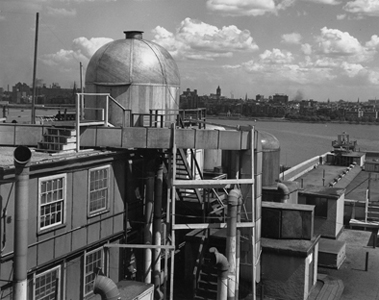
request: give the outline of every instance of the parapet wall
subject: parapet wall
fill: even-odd
[[[332,154],[330,153],[332,152],[327,152],[319,156],[316,156],[297,165],[292,167],[289,169],[285,171],[280,174],[280,178],[285,181],[293,181],[311,170],[321,164],[324,164],[327,160],[327,156]]]

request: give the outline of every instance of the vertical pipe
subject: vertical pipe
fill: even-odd
[[[79,152],[80,150],[80,121],[79,114],[80,108],[79,110],[80,99],[80,95],[81,94],[77,93],[76,102],[76,137],[77,141],[76,142],[76,151]]]
[[[218,271],[217,295],[217,300],[226,300],[228,295],[227,294],[228,288],[227,290],[228,284],[228,276],[229,264],[225,256],[218,252],[218,250],[214,247],[213,247],[209,249],[209,253],[214,254],[211,257],[211,263],[214,264]]]
[[[162,206],[162,199],[163,177],[163,163],[161,159],[159,159],[159,162],[156,175],[157,174],[155,182],[154,208],[154,222],[153,226],[154,236],[154,245],[161,245],[161,224],[162,212],[161,214]],[[154,280],[155,292],[154,299],[158,300],[163,299],[163,294],[161,291],[161,249],[157,247],[154,251]]]
[[[255,187],[255,150],[254,152],[255,146],[255,130],[253,126],[250,133],[251,137],[250,145],[251,157],[251,173],[253,184],[250,186],[251,190],[251,195],[252,221],[254,225],[251,229],[252,243],[252,296],[252,300],[256,300],[256,266],[257,262],[256,261],[258,249],[256,243],[256,223],[255,225],[256,219],[256,210]]]
[[[174,247],[176,242],[175,239],[175,228],[174,230],[175,224],[175,193],[176,193],[174,184],[173,186],[172,184],[171,191],[171,242]],[[172,131],[172,156],[171,158],[172,162],[172,166],[171,181],[175,181],[176,171],[176,158],[177,152],[175,134],[175,124],[173,123],[171,127]],[[168,299],[172,300],[173,298],[174,282],[174,271],[175,253],[175,249],[172,249],[170,255],[171,260],[170,279],[170,298]]]
[[[27,300],[27,261],[28,239],[28,211],[29,189],[29,168],[28,164],[31,158],[31,151],[26,146],[18,146],[14,152],[14,160],[16,181],[15,186],[15,217],[14,240],[14,272],[13,276],[14,300]]]
[[[153,208],[154,186],[154,173],[151,169],[152,162],[148,163],[150,169],[147,171],[146,188],[145,216],[144,240],[145,244],[150,245],[152,244],[152,230]],[[152,256],[152,252],[151,248],[146,248],[145,253],[145,283],[151,283],[151,276]]]
[[[35,112],[36,92],[36,78],[37,60],[38,42],[38,38],[39,18],[39,14],[37,11],[36,16],[36,20],[35,39],[35,46],[34,57],[33,76],[33,85],[32,100],[31,119],[31,124],[35,124],[36,113]]]
[[[227,230],[226,253],[229,264],[228,285],[228,300],[235,300],[236,280],[236,233],[237,217],[238,205],[240,205],[241,198],[241,194],[239,190],[234,189],[229,193],[228,200],[228,215]]]

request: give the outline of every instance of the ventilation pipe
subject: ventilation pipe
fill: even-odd
[[[227,298],[228,275],[229,265],[227,258],[222,254],[218,252],[218,250],[214,247],[213,247],[209,249],[209,251],[212,255],[211,256],[211,264],[212,264],[217,268],[218,272],[217,298],[217,300],[226,300]]]
[[[93,290],[94,294],[98,294],[100,295],[102,300],[117,300],[121,299],[119,291],[115,283],[109,278],[105,276],[100,275],[96,275],[96,277],[94,283]]]
[[[290,192],[288,188],[285,184],[281,183],[278,183],[277,186],[278,191],[280,191],[281,199],[280,197],[280,202],[283,203],[287,203],[288,201]]]
[[[18,146],[14,152],[15,178],[15,215],[14,238],[14,272],[13,276],[14,292],[14,300],[23,300],[27,299],[27,261],[28,239],[28,211],[29,189],[29,168],[28,164],[30,161],[32,154],[29,148],[24,146]]]
[[[229,193],[228,200],[228,211],[227,232],[226,253],[229,264],[228,285],[228,300],[234,300],[236,291],[236,268],[237,270],[236,261],[236,246],[237,236],[236,231],[238,206],[241,204],[241,193],[239,189],[234,189]]]
[[[161,159],[158,159],[159,162],[156,175],[157,174],[155,182],[154,207],[154,222],[153,226],[154,238],[154,244],[160,246],[162,238],[161,237],[162,202],[163,175],[163,163]],[[161,285],[161,249],[157,247],[154,251],[154,274],[153,272],[154,280],[154,286],[155,290],[154,297],[155,300],[161,300],[164,296],[160,289]]]

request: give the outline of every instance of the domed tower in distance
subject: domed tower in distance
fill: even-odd
[[[175,121],[175,113],[169,110],[179,109],[179,97],[180,77],[178,68],[174,60],[167,50],[157,44],[142,38],[142,31],[124,31],[126,38],[113,41],[101,47],[91,58],[87,68],[85,79],[86,93],[108,93],[124,108],[131,111],[124,114],[122,109],[110,100],[109,107],[109,123],[115,126],[129,125],[136,126],[145,126],[147,121],[142,115],[150,114],[151,110],[165,116],[164,123],[167,128],[170,123]],[[85,104],[86,120],[89,113],[93,119],[99,119],[100,108],[105,108],[105,96],[89,96]]]

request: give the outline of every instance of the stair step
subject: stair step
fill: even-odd
[[[76,136],[76,130],[74,129],[61,128],[51,127],[52,128],[47,128],[47,134],[49,135],[66,136]]]

